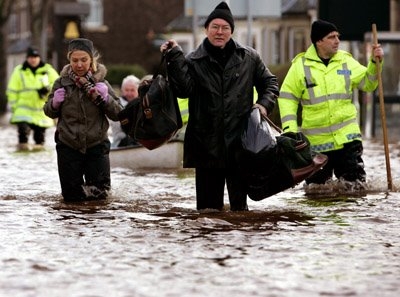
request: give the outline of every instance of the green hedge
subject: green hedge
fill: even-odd
[[[277,76],[279,87],[280,88],[287,73],[291,65],[291,63],[288,63],[284,64],[272,65],[268,66],[269,69],[272,73],[273,74]],[[278,103],[276,102],[275,106],[272,112],[269,117],[277,126],[281,127],[281,123]]]
[[[287,63],[283,64],[273,65],[268,66],[269,70],[275,75],[277,76],[279,85],[281,87],[282,84],[284,79],[286,76],[289,69],[291,65],[291,63]]]
[[[139,78],[140,79],[145,75],[147,74],[145,70],[142,66],[135,64],[130,65],[128,64],[116,64],[112,65],[107,65],[107,73],[106,78],[111,85],[116,86],[120,86],[122,82],[123,79],[127,76],[132,74]]]

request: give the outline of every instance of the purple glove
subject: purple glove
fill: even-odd
[[[104,102],[107,103],[109,98],[108,95],[108,87],[105,83],[101,82],[97,83],[96,82],[95,88],[100,95],[103,99]]]
[[[65,89],[63,88],[58,88],[54,93],[53,99],[52,102],[52,107],[57,110],[58,110],[60,106],[65,99]]]

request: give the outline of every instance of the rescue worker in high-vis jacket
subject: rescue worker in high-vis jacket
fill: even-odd
[[[12,112],[11,119],[11,123],[17,125],[18,129],[18,150],[29,150],[29,136],[32,129],[33,131],[34,149],[42,149],[45,141],[45,134],[46,128],[54,126],[54,121],[46,116],[43,111],[43,107],[54,82],[59,76],[58,72],[49,64],[42,61],[39,52],[36,48],[30,47],[27,50],[26,60],[21,64],[16,66],[13,71],[9,80],[6,92],[9,106]]]
[[[363,149],[361,132],[357,118],[357,110],[353,102],[353,89],[356,88],[363,91],[370,92],[374,91],[378,85],[376,60],[383,61],[384,54],[380,44],[373,45],[371,59],[366,67],[362,65],[347,52],[339,49],[340,35],[336,26],[328,21],[318,20],[312,23],[311,34],[312,45],[304,52],[297,55],[294,59],[281,87],[278,100],[283,132],[303,132],[309,140],[313,151],[324,153],[330,158],[327,165],[310,178],[306,180],[306,184],[324,184],[335,175],[337,179],[351,182],[359,185],[365,183],[366,177],[362,155]],[[298,126],[297,114],[299,105],[301,105],[301,127]]]

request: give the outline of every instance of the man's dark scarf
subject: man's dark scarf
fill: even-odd
[[[231,38],[226,44],[224,48],[217,47],[213,46],[207,38],[206,38],[204,42],[204,45],[206,50],[209,54],[211,56],[216,60],[217,60],[220,65],[224,68],[229,59],[234,52],[235,48],[235,44]]]

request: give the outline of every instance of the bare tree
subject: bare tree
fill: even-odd
[[[5,93],[7,81],[7,68],[6,70],[7,64],[7,34],[6,25],[11,12],[12,5],[14,1],[12,0],[0,0],[0,114],[5,113],[7,104]]]
[[[30,43],[40,46],[41,54],[46,58],[47,48],[47,35],[46,33],[48,25],[48,15],[49,9],[55,0],[21,0],[26,1],[27,7],[27,14],[29,17],[29,28],[31,35]],[[0,20],[0,114],[6,113],[7,101],[5,93],[7,84],[7,49],[8,45],[7,34],[7,22],[12,12],[13,6],[14,5],[18,4],[18,1],[12,0],[0,0],[0,7],[1,11]]]
[[[28,15],[31,15],[30,22],[30,28],[32,39],[32,44],[40,45],[41,52],[44,58],[46,57],[47,45],[47,35],[46,33],[48,25],[48,21],[49,7],[53,4],[53,0],[27,0],[28,6]]]

